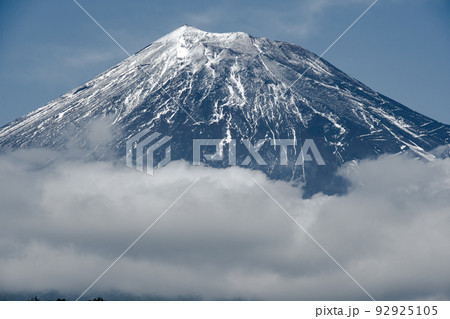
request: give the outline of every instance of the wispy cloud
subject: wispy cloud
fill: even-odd
[[[299,189],[286,183],[267,180],[262,173],[235,167],[221,170],[191,166],[175,161],[152,177],[107,163],[85,163],[78,161],[57,161],[48,166],[50,154],[27,151],[0,157],[0,199],[2,206],[0,213],[0,287],[2,293],[26,291],[34,293],[56,289],[61,294],[79,294],[185,189],[197,176],[201,178],[192,190],[128,253],[98,283],[89,293],[106,295],[113,290],[140,296],[149,295],[171,298],[182,296],[206,299],[239,298],[264,299],[363,299],[367,296],[319,249],[298,228],[251,180],[256,179],[356,278],[376,299],[447,299],[450,295],[450,254],[447,248],[450,237],[450,159],[427,163],[400,157],[365,162],[346,173],[355,186],[348,195],[341,197],[319,195],[307,200],[302,199]]]
[[[284,2],[282,6],[259,6],[254,4],[245,6],[241,4],[238,11],[233,3],[212,6],[206,8],[202,11],[188,12],[184,14],[187,23],[207,29],[212,29],[219,25],[233,25],[241,31],[243,30],[263,36],[281,34],[295,35],[301,38],[306,38],[319,32],[322,21],[323,14],[334,8],[341,7],[370,5],[373,1],[367,0],[346,0],[342,1],[324,0],[305,0],[303,1],[290,1]],[[258,24],[253,26],[251,22],[259,22],[265,21],[264,25]],[[285,9],[289,6],[289,10]]]

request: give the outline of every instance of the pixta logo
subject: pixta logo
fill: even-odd
[[[154,160],[154,153],[170,141],[172,137],[164,136],[161,139],[161,134],[157,132],[150,134],[150,129],[147,129],[133,136],[126,141],[126,166],[133,168],[133,157],[135,158],[136,170],[152,175],[154,174],[154,169],[155,165]],[[171,147],[166,145],[164,158],[157,163],[157,168],[160,169],[169,163],[171,159]]]
[[[259,152],[261,148],[266,142],[270,141],[270,145],[279,150],[279,166],[289,166],[288,147],[297,147],[297,139],[262,139],[256,142],[256,145],[252,144],[250,140],[246,139],[242,139],[242,143],[245,147],[246,151],[246,156],[242,163],[237,164],[236,140],[231,139],[227,142],[228,146],[228,165],[233,166],[237,165],[246,166],[250,164],[252,157],[259,166],[264,166],[268,165]],[[224,146],[224,140],[220,139],[193,139],[193,165],[201,165],[202,157],[207,161],[225,161],[223,150]],[[295,160],[294,165],[299,166],[303,166],[305,162],[314,161],[320,166],[326,165],[313,139],[306,139],[300,148],[298,156]],[[214,147],[215,151],[211,153],[202,152],[202,147]]]
[[[260,149],[264,144],[269,143],[271,147],[279,152],[278,157],[278,165],[283,166],[293,165],[298,166],[304,166],[306,162],[310,162],[315,161],[317,165],[321,166],[326,165],[313,139],[306,139],[300,148],[297,147],[297,139],[261,139],[254,144],[248,139],[243,139],[239,142],[245,147],[238,148],[245,153],[238,157],[237,150],[237,141],[233,139],[226,140],[222,139],[192,139],[193,160],[192,164],[195,166],[201,165],[202,162],[222,162],[226,165],[231,166],[248,166],[253,160],[257,165],[262,166],[268,165],[260,153]],[[152,133],[147,129],[130,138],[126,142],[126,165],[131,168],[136,167],[137,170],[153,176],[155,166],[159,169],[168,164],[171,160],[171,146],[166,144],[173,138],[168,136],[162,136],[159,132]],[[289,160],[288,153],[289,146],[298,151],[293,163]],[[158,162],[156,163],[155,153],[159,150]],[[165,146],[165,152],[161,155],[161,148]],[[239,163],[237,163],[237,158],[244,159]],[[224,147],[228,148],[225,156]]]

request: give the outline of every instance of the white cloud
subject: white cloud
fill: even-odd
[[[105,162],[56,161],[47,165],[56,156],[42,151],[23,152],[0,157],[0,219],[0,293],[36,292],[54,290],[73,296],[79,294],[149,225],[199,176],[199,181],[97,284],[87,296],[106,294],[110,291],[167,298],[190,297],[205,299],[367,299],[366,295],[314,244],[252,180],[256,179],[377,299],[405,299],[448,298],[450,294],[450,254],[447,248],[450,238],[450,159],[427,163],[400,157],[364,162],[346,173],[356,186],[348,195],[340,197],[317,195],[310,199],[302,199],[299,189],[283,182],[268,181],[262,173],[235,167],[221,170],[190,166],[183,162],[173,162],[152,177]]]

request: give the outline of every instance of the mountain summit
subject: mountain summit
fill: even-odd
[[[105,152],[124,161],[126,140],[146,129],[171,137],[172,160],[184,159],[191,162],[193,155],[192,139],[221,139],[224,148],[234,140],[238,143],[248,139],[254,145],[275,139],[313,140],[326,164],[321,166],[313,162],[305,162],[300,166],[292,164],[279,166],[279,145],[267,142],[258,149],[268,165],[262,166],[252,161],[244,163],[247,167],[264,171],[270,178],[305,182],[306,195],[321,191],[332,194],[345,192],[345,181],[336,175],[336,170],[346,162],[390,154],[407,152],[428,160],[434,160],[431,150],[449,143],[450,127],[420,114],[372,90],[314,54],[294,44],[253,37],[243,32],[223,33],[210,33],[188,26],[184,26],[161,38],[130,57],[91,80],[38,109],[0,129],[0,151],[33,147],[45,147],[62,150],[74,143],[86,150],[92,142],[87,129],[93,120],[104,119],[111,130],[112,137]],[[297,157],[301,151],[301,142],[289,148],[287,156]],[[238,145],[237,164],[243,163],[249,153],[240,154]],[[222,167],[229,164],[207,163]]]

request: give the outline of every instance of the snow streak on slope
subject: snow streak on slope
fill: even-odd
[[[101,118],[108,118],[113,134],[110,146],[118,158],[123,157],[126,139],[147,128],[173,137],[173,158],[192,160],[192,138],[221,138],[225,146],[232,140],[250,139],[255,145],[259,139],[290,138],[300,141],[311,138],[316,142],[327,164],[325,168],[307,164],[300,169],[294,165],[285,168],[277,166],[277,156],[273,147],[267,145],[260,149],[270,165],[259,168],[253,161],[248,167],[262,170],[274,179],[299,180],[309,174],[311,178],[307,180],[312,193],[317,191],[334,192],[343,185],[331,182],[336,169],[345,162],[390,153],[410,152],[430,160],[434,158],[430,150],[449,143],[450,127],[419,114],[396,102],[372,90],[321,59],[315,63],[316,55],[294,44],[253,37],[241,32],[217,34],[205,32],[189,26],[183,26],[153,43],[85,84],[67,93],[39,109],[0,129],[0,150],[39,146],[64,149],[70,142],[82,147],[86,146],[85,127],[91,120]],[[291,84],[309,67],[308,72],[288,90]],[[300,154],[298,147],[291,150],[291,156]],[[242,162],[246,154],[237,161]]]

